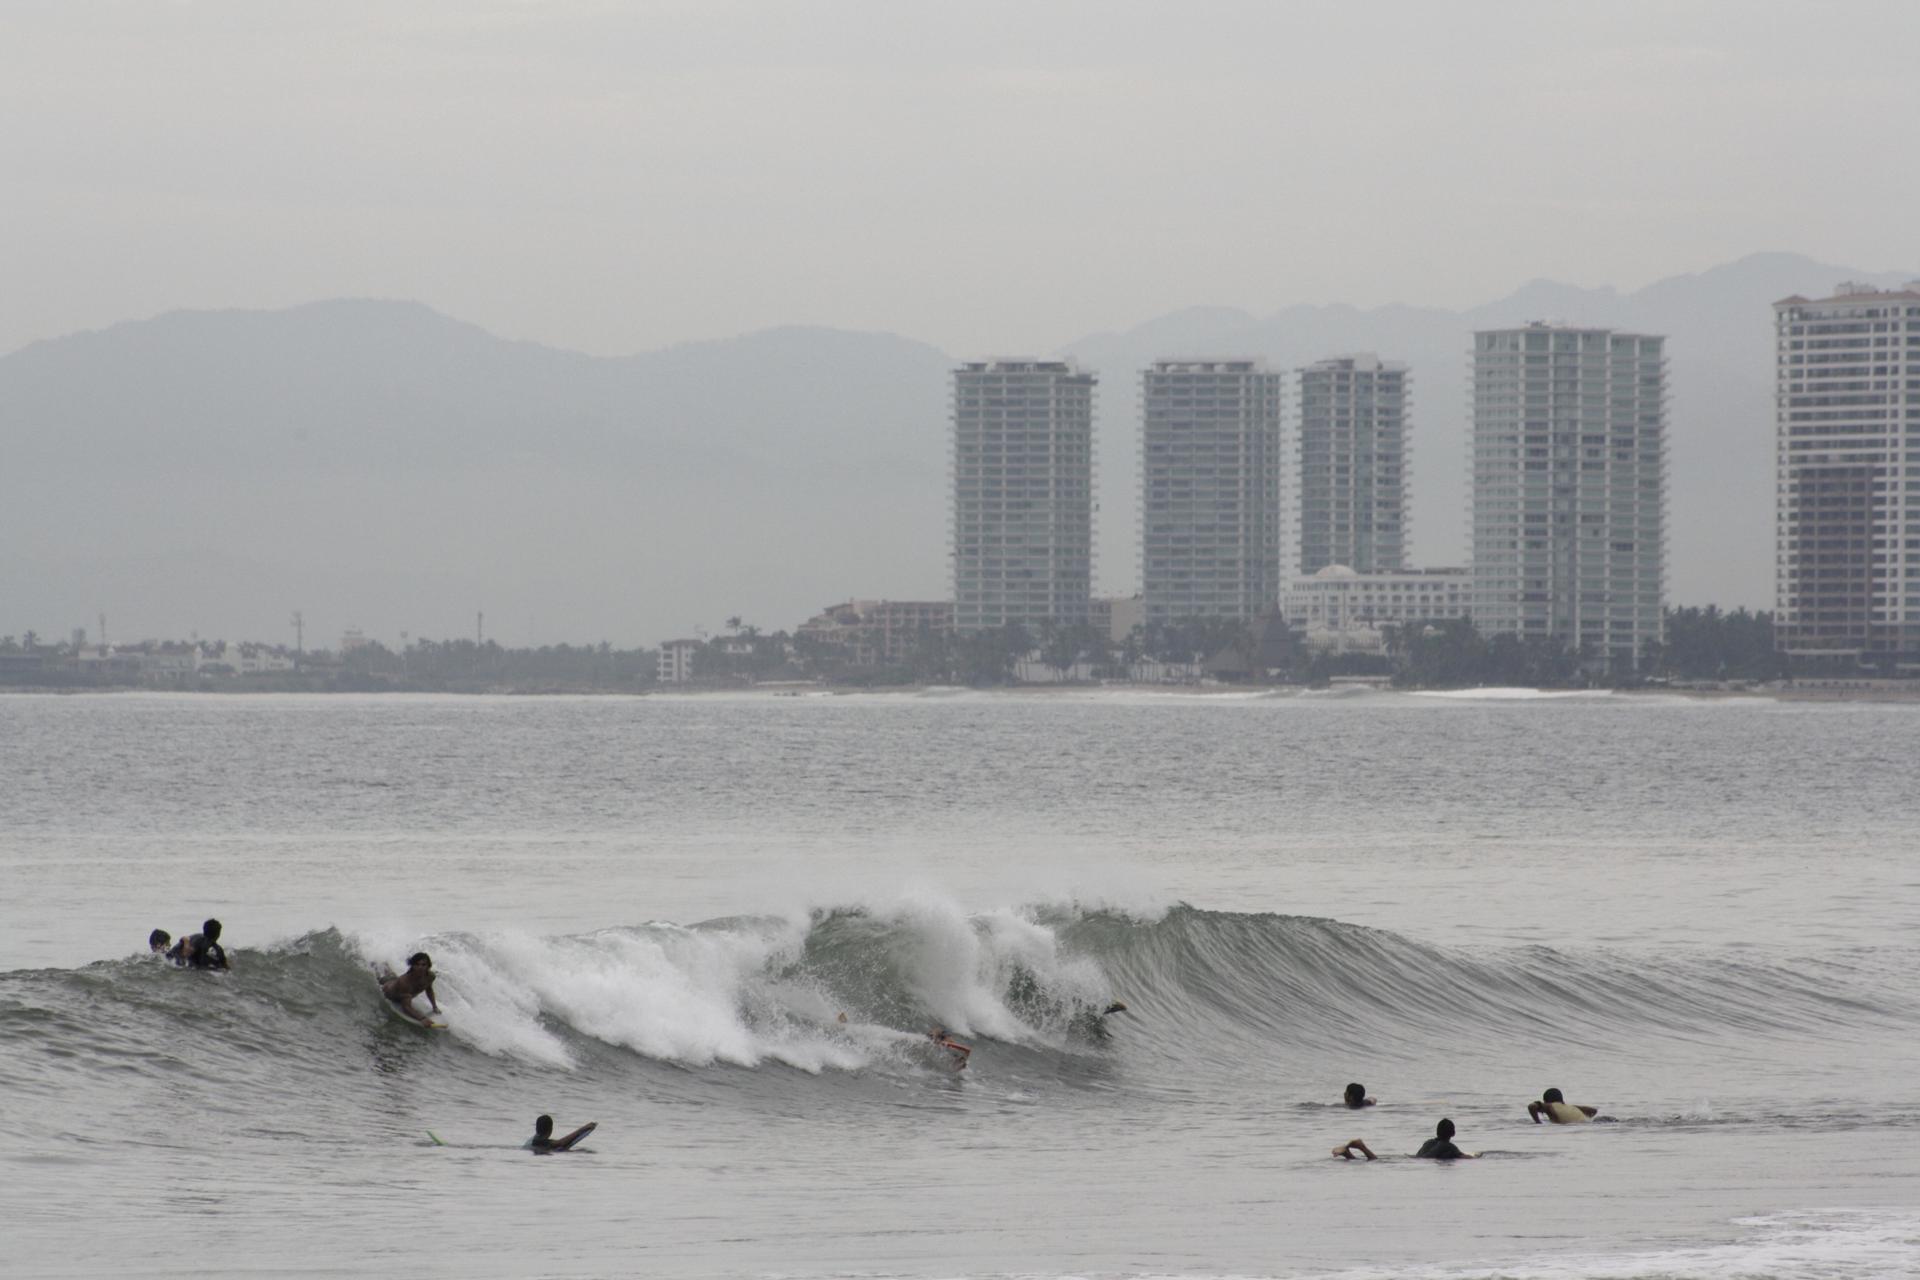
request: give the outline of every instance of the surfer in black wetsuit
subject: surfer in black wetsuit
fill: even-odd
[[[211,969],[228,970],[231,966],[219,940],[222,930],[221,922],[216,919],[208,919],[203,924],[202,932],[183,938],[166,954],[178,964],[195,969]]]
[[[597,1122],[591,1122],[558,1139],[553,1137],[554,1122],[551,1116],[543,1114],[536,1119],[535,1133],[526,1146],[536,1152],[550,1152],[567,1151],[597,1127]]]
[[[1424,1143],[1413,1158],[1431,1159],[1446,1161],[1478,1158],[1475,1154],[1462,1151],[1451,1141],[1456,1131],[1451,1119],[1442,1119],[1436,1127],[1436,1136]],[[1361,1139],[1356,1139],[1332,1149],[1334,1155],[1351,1161],[1357,1152],[1370,1162],[1378,1158]]]
[[[1444,1118],[1436,1125],[1436,1136],[1425,1143],[1415,1154],[1416,1158],[1441,1160],[1472,1159],[1477,1157],[1460,1149],[1451,1141],[1457,1131],[1451,1120]]]
[[[1367,1096],[1365,1086],[1357,1082],[1347,1084],[1343,1097],[1345,1107],[1356,1110],[1375,1105],[1377,1100]]]
[[[406,1016],[425,1025],[433,1026],[431,1015],[420,1013],[414,1006],[413,999],[425,993],[435,1014],[440,1013],[433,987],[435,978],[429,954],[420,951],[409,958],[407,971],[400,975],[382,979],[381,992]]]

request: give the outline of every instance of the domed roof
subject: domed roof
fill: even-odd
[[[1357,571],[1347,565],[1331,564],[1320,569],[1313,575],[1315,579],[1324,580],[1355,579],[1360,576]]]

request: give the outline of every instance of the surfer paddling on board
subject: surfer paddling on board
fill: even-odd
[[[219,940],[222,930],[221,921],[210,918],[204,922],[202,932],[183,937],[165,955],[177,964],[190,968],[228,970],[231,966]]]
[[[1463,1151],[1452,1142],[1456,1129],[1451,1119],[1442,1119],[1436,1127],[1436,1136],[1424,1143],[1413,1158],[1447,1161],[1479,1158],[1476,1154]],[[1351,1161],[1357,1152],[1370,1162],[1378,1158],[1361,1139],[1355,1139],[1332,1149],[1332,1154]]]
[[[952,1058],[952,1070],[964,1070],[972,1051],[971,1047],[954,1040],[944,1026],[937,1025],[928,1032],[929,1039],[940,1048],[948,1051]]]
[[[1415,1154],[1416,1158],[1441,1160],[1446,1161],[1478,1158],[1475,1154],[1464,1152],[1452,1142],[1456,1129],[1451,1119],[1444,1118],[1436,1125],[1436,1136],[1425,1143]]]
[[[1528,1113],[1535,1124],[1542,1123],[1543,1119],[1555,1124],[1573,1124],[1588,1123],[1598,1116],[1598,1108],[1567,1103],[1558,1088],[1549,1088],[1544,1092],[1540,1101],[1527,1103]]]
[[[407,971],[395,977],[381,967],[380,976],[382,993],[402,1014],[428,1027],[435,1026],[432,1017],[417,1010],[412,1001],[423,993],[427,998],[434,1014],[440,1013],[433,987],[435,978],[430,955],[420,951],[409,958]]]
[[[543,1114],[536,1119],[534,1136],[526,1144],[527,1148],[538,1153],[546,1153],[567,1151],[597,1128],[597,1122],[591,1122],[557,1139],[553,1137],[554,1122],[551,1116]]]

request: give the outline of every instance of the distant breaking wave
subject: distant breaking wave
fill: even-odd
[[[1129,1079],[1146,1088],[1171,1087],[1229,1063],[1324,1064],[1334,1045],[1364,1043],[1374,1055],[1415,1057],[1464,1040],[1597,1048],[1670,1037],[1699,1041],[1780,1035],[1837,1038],[1909,1029],[1916,1011],[1891,974],[1912,969],[1912,956],[1763,964],[1724,956],[1663,959],[1529,947],[1482,952],[1436,947],[1390,932],[1308,917],[1209,911],[1181,904],[1155,917],[1068,906],[1032,906],[972,914],[933,899],[677,924],[647,923],[557,938],[452,934],[420,940],[434,955],[450,1047],[479,1071],[749,1068],[907,1077],[944,1074],[946,1063],[923,1034],[933,1022],[993,1046],[995,1063],[1072,1082],[1107,1083],[1122,1042]],[[426,1033],[398,1024],[381,1006],[370,973],[370,944],[330,927],[263,951],[239,951],[233,975],[187,974],[146,958],[0,974],[0,1040],[16,1080],[50,1086],[63,1071],[212,1070],[227,1082],[326,1069],[348,1043],[378,1055],[418,1048]],[[1116,998],[1131,1006],[1111,1023],[1100,1014]]]

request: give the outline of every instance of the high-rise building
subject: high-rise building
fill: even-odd
[[[1661,637],[1664,582],[1666,367],[1663,337],[1535,323],[1522,328],[1476,332],[1473,367],[1472,518],[1473,621],[1483,634],[1555,638],[1619,673],[1634,670],[1648,641]]]
[[[1405,494],[1409,373],[1405,366],[1367,354],[1322,360],[1300,371],[1300,574],[1308,576],[1329,565],[1344,565],[1363,573],[1404,569],[1408,528]]]
[[[967,633],[1017,622],[1032,628],[1046,622],[1081,625],[1087,621],[1092,573],[1094,375],[1062,361],[1007,359],[964,364],[954,372],[952,409],[954,460],[954,627]]]
[[[1142,468],[1143,597],[1147,624],[1201,617],[1253,619],[1278,604],[1281,576],[1281,447],[1282,377],[1252,359],[1159,360],[1142,374]]]
[[[1920,281],[1904,289],[1883,291],[1866,284],[1841,284],[1831,298],[1813,301],[1795,295],[1776,303],[1776,444],[1777,450],[1776,645],[1790,655],[1912,666],[1920,663]]]

